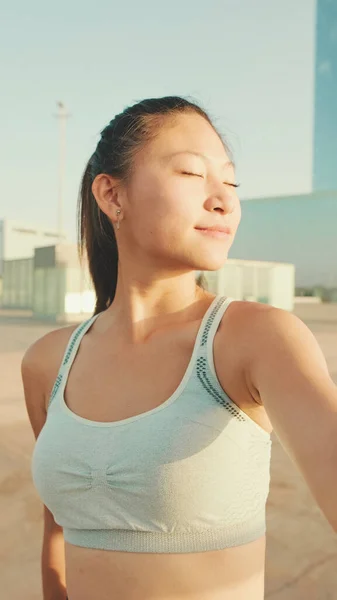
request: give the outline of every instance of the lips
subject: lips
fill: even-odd
[[[219,232],[229,234],[233,233],[229,227],[225,227],[218,225],[214,225],[216,226],[206,227],[196,227],[196,229],[206,231],[210,231]]]

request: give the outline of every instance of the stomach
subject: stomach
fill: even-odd
[[[215,551],[183,554],[139,553],[99,550],[75,546],[65,542],[66,574],[68,600],[237,600],[264,600],[264,574],[266,539],[264,535],[257,540],[245,545]]]

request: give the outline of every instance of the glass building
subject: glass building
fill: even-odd
[[[315,81],[314,105],[312,129],[313,139],[312,189],[310,193],[299,195],[248,199],[242,201],[242,219],[236,237],[229,254],[230,258],[287,262],[295,264],[296,270],[295,282],[298,287],[309,287],[320,285],[331,288],[337,288],[337,1],[325,0],[318,0],[316,22]]]

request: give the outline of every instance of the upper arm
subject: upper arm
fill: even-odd
[[[301,471],[316,500],[331,523],[337,528],[337,388],[331,378],[323,353],[311,330],[296,316],[280,309],[272,308],[271,310],[257,311],[253,326],[255,345],[251,360],[249,377],[263,404],[276,434],[285,449]]]
[[[48,401],[58,373],[66,347],[72,333],[77,326],[71,326],[55,330],[47,334],[39,339],[28,348],[23,357],[21,364],[21,374],[27,411],[29,418],[35,437],[37,438],[46,420]]]
[[[44,351],[45,347],[44,338],[42,338],[30,346],[24,355],[21,364],[21,374],[24,393],[24,398],[29,419],[36,440],[46,420],[46,395],[47,385],[46,373],[44,367],[46,359]]]

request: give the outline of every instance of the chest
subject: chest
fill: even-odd
[[[179,386],[189,365],[193,348],[186,339],[175,343],[171,340],[160,340],[134,348],[111,348],[101,347],[92,355],[88,346],[81,349],[70,372],[64,394],[65,402],[70,409],[81,416],[94,421],[110,422],[122,420],[140,414],[158,407],[170,398]]]
[[[197,323],[178,335],[161,336],[139,347],[125,348],[96,344],[94,350],[90,345],[90,339],[83,341],[75,361],[69,373],[64,392],[64,401],[70,410],[81,417],[94,421],[107,422],[117,422],[152,410],[168,402],[182,390],[194,367],[197,349],[194,345],[198,327]],[[247,361],[246,354],[239,340],[231,337],[229,328],[225,333],[221,324],[222,329],[215,335],[212,346],[213,365],[219,382],[222,388],[237,406],[268,432],[271,432],[271,425],[263,407],[258,406],[252,397],[247,386],[244,371]]]

